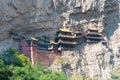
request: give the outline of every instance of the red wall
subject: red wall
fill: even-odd
[[[57,52],[43,51],[39,51],[37,50],[37,46],[33,45],[32,48],[33,46],[33,59],[35,64],[39,61],[40,61],[42,65],[50,66],[53,62],[58,56],[58,53]],[[22,47],[22,53],[29,57],[31,60],[30,46],[30,44],[29,46],[25,40],[22,40],[20,43],[20,44]]]

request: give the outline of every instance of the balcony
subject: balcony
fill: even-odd
[[[102,37],[98,37],[88,36],[85,38],[90,39],[95,39],[102,40]]]
[[[60,39],[58,42],[58,43],[67,44],[74,44],[72,45],[77,44],[77,42],[69,41],[65,41],[64,39],[64,41]]]
[[[74,35],[67,35],[59,34],[58,37],[70,38],[76,38],[76,36]]]

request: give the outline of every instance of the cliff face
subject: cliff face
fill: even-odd
[[[74,75],[80,76],[81,75],[85,77],[95,77],[102,78],[102,80],[110,77],[109,73],[112,68],[119,65],[120,45],[120,16],[120,4],[119,0],[0,0],[0,34],[1,32],[0,38],[1,42],[0,45],[0,49],[1,51],[11,46],[11,44],[9,40],[9,32],[13,31],[17,31],[24,34],[25,35],[29,36],[34,35],[38,36],[43,35],[47,35],[51,36],[51,39],[53,39],[56,31],[59,27],[61,27],[64,21],[67,21],[71,27],[72,26],[74,29],[74,25],[79,28],[85,28],[87,27],[89,23],[93,23],[98,26],[99,30],[99,31],[103,32],[104,36],[104,37],[107,41],[107,45],[104,45],[100,43],[96,44],[88,44],[84,43],[77,48],[73,51],[64,51],[62,52],[63,56],[61,57],[66,57],[68,58],[68,62],[64,61],[58,65],[52,65],[52,69],[61,68],[61,70],[65,71],[68,76],[68,77]],[[67,68],[64,66],[67,65]]]

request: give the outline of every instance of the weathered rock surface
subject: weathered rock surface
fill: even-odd
[[[31,35],[35,35],[37,36],[46,34],[47,35],[51,36],[51,39],[53,39],[55,33],[58,28],[62,26],[63,21],[68,21],[69,25],[73,27],[74,29],[74,25],[79,28],[86,28],[90,22],[95,23],[98,27],[101,32],[103,31],[104,36],[108,43],[106,46],[101,44],[102,43],[88,45],[83,43],[78,49],[77,47],[78,50],[72,52],[70,51],[63,51],[63,57],[71,57],[72,59],[67,62],[63,63],[63,65],[68,64],[72,67],[71,69],[67,68],[67,69],[62,66],[61,63],[58,67],[61,65],[62,70],[66,71],[66,73],[68,76],[72,75],[76,75],[80,76],[81,75],[87,77],[97,77],[102,80],[104,80],[110,77],[109,73],[111,69],[115,66],[116,66],[120,65],[120,56],[119,58],[120,52],[120,4],[119,0],[0,0],[0,30],[1,36],[0,34],[0,39],[3,42],[0,42],[0,51],[4,50],[10,47],[11,46],[9,40],[5,40],[5,39],[9,39],[9,32],[14,31],[24,32],[24,35],[31,36]],[[73,55],[69,54],[72,53],[77,54],[75,58],[75,61]]]

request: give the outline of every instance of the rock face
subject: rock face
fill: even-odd
[[[21,33],[24,32],[24,35],[29,36],[33,35],[36,36],[43,35],[47,35],[51,36],[51,39],[53,39],[56,31],[59,27],[61,27],[64,21],[67,21],[72,28],[76,27],[79,28],[85,28],[87,27],[89,23],[93,23],[98,26],[99,30],[99,31],[103,32],[104,36],[104,37],[107,41],[107,45],[104,45],[100,43],[96,44],[88,44],[84,43],[77,48],[73,51],[64,51],[62,52],[63,56],[61,57],[68,57],[68,62],[64,62],[56,66],[52,65],[54,68],[52,69],[61,68],[60,70],[64,70],[68,77],[72,76],[73,75],[80,76],[80,75],[84,76],[84,78],[90,77],[91,78],[96,77],[102,80],[104,80],[110,77],[109,73],[111,69],[115,67],[120,65],[120,13],[120,4],[119,0],[0,0],[0,30],[1,36],[0,34],[0,39],[2,42],[0,44],[0,51],[2,51],[4,46],[5,50],[11,46],[9,42],[9,40],[4,41],[2,40],[9,39],[9,32],[13,31],[17,31]],[[9,43],[9,46],[6,46],[7,43]],[[74,54],[75,56],[71,55]]]

